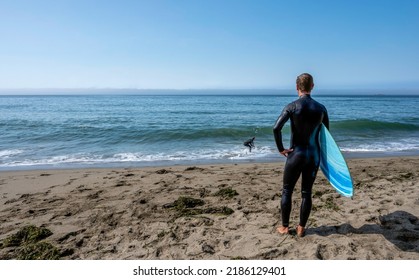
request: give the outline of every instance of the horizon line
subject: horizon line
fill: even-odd
[[[46,87],[44,88],[0,88],[0,92],[9,91],[66,91],[70,92],[83,91],[119,91],[123,90],[130,91],[235,91],[239,90],[248,91],[290,91],[288,90],[294,91],[297,89],[293,88],[250,88],[184,88],[141,88],[119,87],[82,87],[78,88],[52,87]],[[397,87],[388,87],[384,88],[376,87],[378,88],[372,87],[340,87],[329,87],[325,88],[315,88],[312,92],[321,91],[327,91],[331,90],[344,91],[390,91],[396,90],[415,91],[419,91],[419,87],[415,88]]]

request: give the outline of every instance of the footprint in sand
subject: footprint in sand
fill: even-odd
[[[394,201],[394,205],[401,206],[405,203],[404,202],[402,199],[397,199]]]
[[[380,204],[387,204],[393,201],[390,199],[385,199],[381,201],[380,200]]]

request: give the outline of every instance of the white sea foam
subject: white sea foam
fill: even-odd
[[[247,160],[263,158],[273,154],[273,152],[270,147],[255,147],[251,152],[246,148],[239,146],[237,146],[232,149],[222,149],[216,150],[210,149],[206,149],[195,151],[180,151],[173,153],[165,154],[167,153],[146,154],[138,152],[117,153],[111,156],[107,156],[92,154],[85,154],[81,153],[69,155],[55,156],[37,159],[27,159],[10,161],[1,163],[0,167],[19,167],[42,166],[58,166],[96,165],[118,163],[143,163],[162,162],[185,161],[208,160],[220,160],[224,161],[233,160]]]
[[[419,151],[419,141],[412,139],[406,139],[406,140],[398,142],[377,143],[375,144],[364,144],[354,145],[347,147],[341,147],[341,150],[345,152],[392,152],[415,151]]]
[[[4,150],[0,151],[0,158],[6,158],[20,154],[24,152],[25,151],[17,149],[13,149],[11,150]]]
[[[39,167],[54,168],[86,166],[101,166],[113,164],[141,164],[170,163],[196,161],[219,161],[223,162],[249,160],[261,160],[273,157],[278,154],[274,146],[256,146],[250,153],[249,149],[241,145],[235,145],[229,148],[187,150],[164,153],[155,153],[129,152],[111,154],[106,156],[100,153],[78,153],[72,154],[38,158],[31,157],[26,157],[26,152],[22,150],[6,150],[0,151],[0,168],[24,168]],[[370,144],[361,144],[340,147],[343,152],[390,152],[419,151],[419,141],[412,139],[406,139],[402,142],[393,142]]]

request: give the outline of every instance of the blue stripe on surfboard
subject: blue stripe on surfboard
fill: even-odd
[[[325,176],[329,181],[332,186],[341,194],[348,197],[353,197],[353,185],[351,176],[345,160],[336,143],[326,127],[322,124],[320,133],[319,138],[321,150],[321,158],[320,167]]]

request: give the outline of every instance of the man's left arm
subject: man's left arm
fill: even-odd
[[[323,123],[328,130],[329,130],[329,119],[328,114],[326,108],[325,110],[322,123]]]

